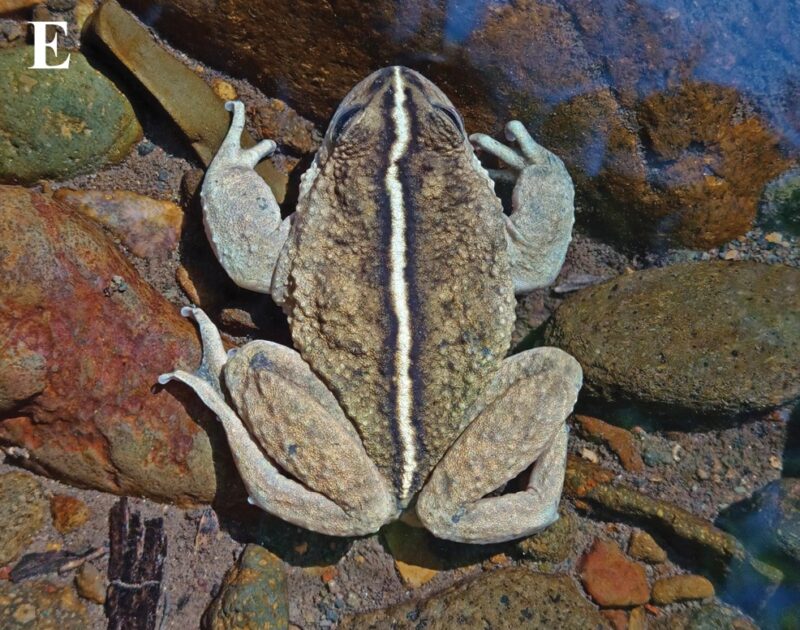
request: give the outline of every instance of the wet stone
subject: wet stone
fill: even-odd
[[[4,88],[0,93],[0,183],[32,183],[40,179],[62,179],[94,170],[105,164],[122,160],[141,136],[141,129],[130,104],[112,82],[95,70],[79,52],[71,51],[69,69],[45,72],[28,68],[33,57],[33,47],[17,47],[0,51],[0,72]]]
[[[88,506],[80,499],[71,496],[60,494],[55,494],[50,501],[50,511],[54,527],[59,532],[64,534],[74,530],[82,526],[88,521],[90,514]]]
[[[666,561],[667,557],[665,550],[658,545],[651,535],[646,532],[640,530],[636,530],[631,534],[628,552],[631,557],[650,563],[662,563]]]
[[[5,565],[17,558],[31,542],[45,523],[47,503],[38,480],[30,474],[19,472],[10,472],[0,476],[0,566]]]
[[[796,584],[800,583],[800,478],[783,478],[772,482],[757,491],[749,498],[732,505],[721,512],[717,521],[720,526],[736,535],[755,556],[780,568],[784,573],[786,580]]]
[[[204,613],[202,627],[206,630],[248,630],[285,628],[288,623],[287,590],[286,579],[281,561],[269,551],[255,544],[249,544],[245,548],[236,564],[226,575],[219,594]]]
[[[643,566],[628,559],[615,543],[598,539],[584,555],[579,564],[579,570],[582,583],[593,600],[603,607],[625,607],[647,603],[650,594],[645,571]]]
[[[85,630],[90,627],[85,607],[71,587],[60,587],[46,581],[30,581],[15,583],[0,581],[0,617],[4,630]]]
[[[179,206],[173,202],[153,199],[149,197],[128,191],[118,190],[109,191],[60,189],[55,193],[54,198],[74,208],[83,215],[104,225],[117,235],[125,246],[135,255],[144,258],[166,258],[177,246],[183,220],[183,212]]]
[[[84,563],[75,576],[75,584],[78,594],[82,597],[97,604],[103,604],[106,599],[106,588],[104,575],[93,565],[89,563]]]
[[[560,509],[558,521],[541,532],[520,541],[516,543],[517,548],[524,556],[537,561],[559,563],[569,558],[574,551],[574,543],[578,528],[577,518],[574,513],[568,510]]]
[[[448,630],[452,628],[535,628],[549,627],[570,630],[600,629],[612,627],[581,594],[568,576],[536,573],[522,568],[508,568],[498,570],[469,579],[427,599],[402,603],[384,610],[341,618],[339,629],[344,630],[359,630],[369,628]]]
[[[652,601],[657,605],[665,605],[678,602],[691,600],[706,599],[714,596],[714,588],[712,584],[707,578],[697,575],[677,575],[656,580],[653,585],[652,592]]]
[[[800,270],[781,265],[719,261],[683,264],[622,275],[606,283],[580,291],[560,306],[545,330],[545,343],[566,350],[584,366],[584,394],[611,404],[636,404],[669,412],[685,411],[688,416],[704,414],[720,418],[781,406],[800,397]]]

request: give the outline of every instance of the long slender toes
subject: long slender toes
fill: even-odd
[[[221,372],[227,360],[227,355],[217,328],[204,311],[195,307],[182,307],[181,314],[185,317],[192,319],[197,323],[201,338],[203,355],[201,365],[196,374],[204,378],[210,378],[213,385],[219,390],[219,381]]]
[[[485,151],[494,155],[500,159],[510,167],[518,171],[520,171],[525,168],[526,164],[523,158],[512,149],[506,146],[487,135],[478,133],[470,136],[470,140],[476,145]]]
[[[546,163],[549,152],[540,145],[534,141],[524,125],[519,121],[513,120],[508,122],[505,129],[508,141],[516,141],[527,161],[532,164]]]

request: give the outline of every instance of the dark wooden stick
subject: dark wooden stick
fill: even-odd
[[[109,621],[108,630],[153,630],[156,626],[157,613],[162,587],[162,582],[167,543],[162,518],[146,520],[143,524],[140,514],[130,512],[127,499],[122,497],[112,508],[109,515],[110,537],[110,551],[108,569],[109,584],[106,602],[106,611]]]

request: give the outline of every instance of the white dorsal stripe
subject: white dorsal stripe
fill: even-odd
[[[410,138],[410,124],[405,104],[405,93],[400,68],[396,66],[393,70],[393,88],[394,96],[391,116],[394,126],[395,138],[390,150],[389,163],[385,180],[391,211],[391,228],[389,261],[391,302],[397,324],[397,337],[394,360],[394,377],[397,395],[395,412],[402,451],[401,495],[404,500],[409,493],[417,465],[414,428],[411,421],[412,407],[412,386],[410,374],[411,328],[408,289],[405,277],[407,262],[406,231],[406,210],[404,206],[402,184],[399,177],[398,162],[407,151]]]

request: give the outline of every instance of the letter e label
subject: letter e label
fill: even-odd
[[[57,55],[57,42],[58,36],[54,35],[53,39],[47,42],[47,27],[51,25],[59,29],[65,34],[67,33],[67,22],[56,22],[34,21],[28,23],[33,25],[34,53],[34,62],[30,69],[66,69],[69,67],[70,57],[69,53],[64,62],[58,65],[47,65],[47,49],[50,48]]]

